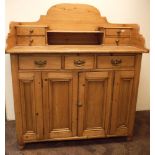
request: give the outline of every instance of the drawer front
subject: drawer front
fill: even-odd
[[[27,36],[18,36],[17,39],[17,45],[24,46],[24,45],[29,46],[43,46],[47,43],[46,42],[45,40],[46,40],[44,36],[31,36],[33,37]]]
[[[94,66],[94,56],[65,56],[65,69],[92,69]]]
[[[105,35],[106,33],[106,36],[116,36],[125,37],[130,36],[130,31],[132,30],[128,29],[106,29],[105,33],[106,31]]]
[[[41,27],[42,28],[38,27],[40,28],[36,27],[38,28],[30,27],[19,27],[15,28],[17,29],[17,35],[45,35],[45,28]]]
[[[22,56],[23,55],[19,56],[19,69],[61,69],[61,57],[59,56],[53,56],[49,55],[39,56],[34,55]]]
[[[121,67],[134,67],[135,61],[135,57],[133,56],[97,56],[97,68],[101,69],[102,68],[106,68]]]
[[[104,44],[113,45],[130,45],[130,38],[105,38],[104,43]]]

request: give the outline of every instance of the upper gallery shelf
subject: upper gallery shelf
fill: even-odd
[[[94,7],[89,5],[83,4],[60,4],[52,7],[48,10],[47,15],[42,15],[37,22],[14,22],[10,23],[10,32],[8,35],[6,52],[8,53],[15,47],[21,46],[19,48],[30,47],[27,49],[31,49],[35,46],[41,46],[46,47],[52,45],[52,46],[57,45],[82,45],[95,46],[95,48],[100,48],[104,46],[128,46],[133,47],[140,48],[140,51],[144,52],[149,51],[145,47],[145,42],[143,37],[139,33],[139,26],[136,24],[113,24],[108,22],[106,18],[101,16],[99,11]],[[50,47],[50,48],[52,52],[52,47]]]
[[[53,33],[51,32],[56,33],[103,33],[103,31],[74,31],[64,30],[66,31],[62,30],[47,30],[47,32],[49,32]]]

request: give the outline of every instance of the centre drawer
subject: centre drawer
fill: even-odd
[[[52,55],[45,54],[47,55],[20,55],[19,58],[19,69],[61,69],[61,57],[56,55],[50,56]]]
[[[80,56],[74,55],[68,56],[70,55],[66,56],[65,57],[65,69],[93,69],[94,67],[94,56],[84,55]]]

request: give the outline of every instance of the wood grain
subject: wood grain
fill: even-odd
[[[121,55],[115,56],[110,56],[102,55],[104,56],[99,55],[101,56],[97,56],[97,68],[113,68],[128,67],[134,67],[135,63],[135,57],[134,55],[130,56],[132,55],[128,56],[119,56]],[[119,61],[121,62],[117,64],[113,64],[112,61]]]
[[[72,73],[64,73],[46,72],[48,73],[43,73],[43,106],[45,106],[44,111],[44,126],[45,138],[58,138],[71,137],[76,135],[76,125],[77,117],[74,112],[77,108],[76,103],[75,105],[77,98],[77,94],[73,93],[73,88],[74,90],[77,84],[77,78],[75,75],[74,77]]]
[[[80,76],[79,83],[80,81],[79,90],[79,111],[78,116],[79,120],[78,125],[79,126],[78,130],[79,136],[85,136],[89,137],[94,136],[106,136],[105,126],[107,126],[106,117],[106,113],[110,110],[108,104],[110,104],[111,100],[110,101],[111,95],[111,82],[112,78],[110,72],[87,72],[85,73],[81,73]]]
[[[129,121],[130,114],[132,101],[133,91],[134,73],[134,71],[115,71],[115,77],[113,95],[112,105],[111,114],[111,121],[110,130],[110,134],[119,135],[128,135]]]

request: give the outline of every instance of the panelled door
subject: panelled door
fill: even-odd
[[[20,72],[18,75],[19,83],[20,95],[19,97],[21,105],[22,118],[23,138],[26,141],[40,139],[44,138],[43,137],[43,123],[42,116],[43,118],[42,107],[42,100],[41,81],[41,73],[37,72]]]
[[[44,72],[42,73],[43,85],[43,96],[44,116],[44,130],[45,138],[63,138],[72,137],[77,135],[77,92],[78,88],[77,86],[78,82],[78,78],[77,73],[63,72]]]
[[[109,71],[106,71],[102,72],[87,72],[79,73],[79,90],[78,111],[78,136],[95,137],[104,137],[107,133],[108,129],[109,117],[111,100],[112,86],[112,77],[113,72]]]
[[[124,136],[128,134],[129,120],[130,115],[131,111],[132,102],[133,96],[132,92],[133,93],[134,75],[134,71],[115,71],[115,77],[113,94],[113,98],[111,114],[111,123],[110,134],[115,135],[124,135]]]

